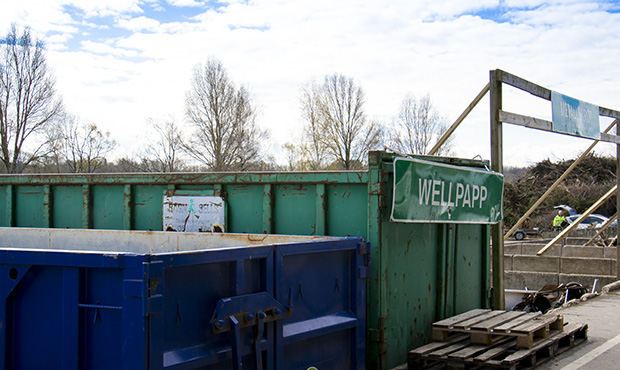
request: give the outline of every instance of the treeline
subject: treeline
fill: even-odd
[[[606,193],[616,184],[616,170],[617,162],[615,158],[588,154],[575,168],[568,176],[549,196],[530,217],[529,227],[547,228],[551,226],[550,220],[554,214],[554,206],[566,204],[574,208],[578,213],[582,213],[586,210]],[[562,160],[554,163],[547,159],[520,171],[514,170],[519,174],[505,182],[504,197],[504,224],[508,226],[514,225],[553,183],[573,164],[574,160]],[[601,205],[596,212],[609,217],[616,213],[616,200],[615,196]]]
[[[368,150],[389,147],[405,153],[425,154],[447,128],[446,121],[434,107],[428,95],[417,98],[412,93],[406,96],[392,122],[379,122],[369,118],[365,111],[365,92],[353,78],[337,73],[326,75],[322,80],[310,81],[299,90],[301,112],[303,123],[298,135],[280,148],[285,154],[285,164],[278,164],[264,144],[270,141],[270,132],[258,124],[259,110],[253,101],[248,87],[234,82],[220,60],[212,58],[194,67],[190,89],[186,93],[184,118],[179,121],[172,117],[162,117],[149,120],[150,130],[145,133],[147,143],[130,156],[112,161],[118,145],[110,133],[103,130],[94,122],[84,122],[66,110],[55,88],[55,82],[45,57],[44,42],[33,37],[28,27],[21,31],[13,24],[0,45],[0,173],[47,172],[63,173],[149,171],[165,172],[190,171],[308,170],[352,170],[365,168]],[[451,142],[442,147],[443,154],[450,151]]]

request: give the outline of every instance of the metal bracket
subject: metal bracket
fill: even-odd
[[[262,353],[261,342],[263,337],[265,324],[271,322],[289,317],[292,314],[293,308],[289,297],[289,305],[283,305],[266,292],[254,293],[256,294],[243,295],[219,300],[210,322],[214,334],[224,333],[230,331],[232,335],[232,348],[233,370],[239,370],[242,368],[241,343],[240,329],[254,326],[254,350],[256,364],[255,365],[256,369],[262,369]]]
[[[226,332],[231,330],[231,326],[229,317],[234,316],[239,323],[239,329],[257,325],[258,323],[257,314],[263,313],[262,322],[267,323],[286,318],[290,316],[294,307],[287,305],[283,305],[266,292],[254,293],[256,294],[243,295],[219,300],[211,320],[212,332],[215,334]]]

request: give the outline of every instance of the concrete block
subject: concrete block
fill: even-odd
[[[522,254],[522,243],[505,243],[504,246],[504,253],[505,255],[509,255]]]
[[[586,236],[584,237],[567,237],[565,243],[567,245],[581,246],[588,242],[589,241],[591,237]]]
[[[505,253],[504,258],[504,269],[505,271],[509,271],[513,270],[512,257],[514,256],[510,255],[506,255]]]
[[[593,236],[599,231],[599,229],[593,228],[587,228],[583,229],[576,229],[572,231],[569,233],[569,237],[591,238]],[[617,233],[617,227],[613,226],[607,228],[604,232],[607,235],[616,235]]]
[[[581,247],[583,246],[570,246],[566,245],[562,250],[562,258],[569,257],[592,258],[604,258],[604,248],[595,246]]]
[[[514,255],[513,258],[513,271],[520,271],[545,272],[559,273],[559,257],[545,256]]]
[[[561,273],[572,274],[580,274],[610,276],[612,275],[611,259],[593,258],[562,258],[561,263]]]
[[[531,244],[522,246],[522,255],[527,255],[536,256],[539,250],[545,247],[546,244],[536,243]],[[561,246],[560,244],[556,244],[550,248],[545,252],[544,256],[556,256],[554,257],[560,256]]]
[[[530,272],[514,271],[506,271],[504,284],[506,289],[527,289],[536,291],[548,284],[558,284],[558,274],[556,273]]]
[[[617,247],[607,247],[605,248],[604,249],[604,257],[607,258],[616,259],[617,257]]]
[[[529,272],[511,271],[505,273],[505,289],[527,289],[536,291],[548,284],[566,284],[572,282],[576,282],[581,284],[590,292],[592,289],[595,279],[598,279],[595,291],[600,292],[605,285],[610,284],[616,281],[615,276],[611,276],[603,275],[599,276],[586,274],[563,274],[551,273]]]

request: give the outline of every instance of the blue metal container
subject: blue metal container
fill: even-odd
[[[207,234],[125,231],[0,228],[0,295],[4,300],[0,307],[0,369],[294,369],[364,369],[366,360],[365,279],[369,272],[369,250],[363,238],[346,238],[243,234]]]

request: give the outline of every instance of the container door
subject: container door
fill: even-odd
[[[365,369],[366,357],[366,280],[369,258],[367,246],[360,237],[344,243],[340,242],[321,243],[317,245],[287,246],[279,247],[276,256],[276,291],[279,297],[285,297],[293,309],[293,314],[278,325],[276,363],[280,369]]]
[[[156,287],[164,298],[161,313],[151,313],[150,324],[150,369],[230,369],[239,368],[248,369],[273,368],[274,322],[277,317],[284,315],[286,311],[273,297],[273,247],[247,247],[238,249],[214,250],[156,256],[163,261],[163,278]]]
[[[161,312],[150,313],[150,369],[307,369],[313,366],[319,369],[361,369],[365,367],[365,280],[368,258],[365,245],[360,237],[325,241],[219,250],[202,251],[156,256],[163,261],[163,278],[156,286],[164,298]]]

